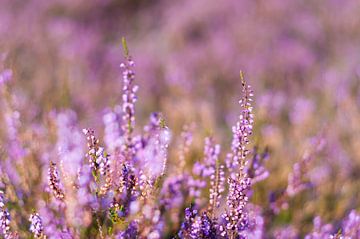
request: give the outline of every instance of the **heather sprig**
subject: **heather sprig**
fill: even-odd
[[[204,176],[210,177],[209,202],[208,212],[211,216],[211,220],[215,218],[215,211],[220,205],[220,201],[222,197],[222,193],[224,192],[225,188],[224,183],[225,185],[225,179],[224,166],[220,164],[219,160],[220,148],[220,144],[215,144],[213,138],[209,137],[205,139],[204,154],[204,161],[206,165],[202,172]]]
[[[56,199],[63,201],[65,197],[65,193],[63,187],[63,186],[61,183],[60,178],[56,164],[57,163],[55,163],[51,161],[49,166],[48,173],[48,183],[50,190],[51,188],[52,193]]]
[[[122,75],[123,82],[122,91],[122,129],[124,133],[123,138],[124,136],[124,144],[122,149],[124,152],[125,157],[127,161],[132,160],[134,155],[136,152],[134,146],[133,137],[133,133],[135,126],[135,104],[137,100],[136,92],[138,91],[138,86],[133,84],[135,77],[135,73],[132,68],[133,68],[135,64],[130,55],[128,49],[127,44],[125,38],[123,38],[123,42],[124,54],[126,59],[126,63],[121,63],[120,66],[123,70]]]
[[[229,165],[231,174],[228,179],[228,194],[226,203],[227,205],[226,212],[221,215],[225,221],[225,225],[221,225],[220,229],[222,236],[226,236],[232,239],[233,238],[242,237],[246,238],[245,232],[249,225],[248,215],[245,209],[249,199],[248,194],[251,187],[251,180],[245,171],[245,167],[248,162],[246,158],[249,152],[247,146],[249,143],[249,136],[252,135],[253,123],[252,105],[251,105],[253,93],[250,86],[246,82],[242,72],[240,72],[240,78],[242,82],[242,89],[243,97],[239,102],[242,109],[238,121],[232,130],[233,132],[232,151]]]
[[[44,230],[41,217],[40,216],[38,213],[32,213],[29,218],[30,224],[30,229],[29,229],[33,234],[35,238],[41,239],[45,239],[46,237],[44,234]]]
[[[12,232],[10,226],[10,224],[11,220],[10,215],[6,207],[5,206],[5,201],[4,192],[0,190],[0,232],[0,236],[1,234],[4,238],[5,239],[13,239],[18,238],[16,233]]]

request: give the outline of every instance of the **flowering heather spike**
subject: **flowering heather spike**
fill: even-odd
[[[126,62],[119,65],[123,70],[122,76],[123,80],[122,97],[123,102],[122,107],[122,111],[123,115],[122,119],[123,126],[122,124],[122,129],[124,133],[124,149],[126,158],[128,161],[131,160],[135,153],[135,149],[133,143],[133,136],[132,136],[135,126],[135,103],[137,99],[136,93],[138,89],[138,85],[133,85],[133,81],[135,80],[135,73],[132,69],[134,62],[128,54],[127,45],[125,44],[124,46]]]
[[[29,220],[31,224],[30,226],[30,230],[34,235],[35,238],[46,238],[43,233],[44,229],[43,226],[42,221],[39,214],[38,213],[34,213],[30,215]]]
[[[242,71],[240,74],[242,85],[242,92],[243,96],[239,103],[242,109],[239,117],[239,121],[236,124],[232,129],[233,134],[232,147],[231,145],[232,153],[232,161],[231,170],[236,170],[243,171],[244,167],[247,162],[245,159],[249,152],[249,150],[245,148],[249,143],[249,136],[252,135],[253,124],[254,120],[253,119],[252,108],[251,104],[252,100],[253,92],[250,85],[248,85],[244,79]]]
[[[227,204],[228,210],[223,216],[226,222],[226,229],[228,234],[230,238],[236,238],[236,235],[239,235],[248,228],[249,224],[249,220],[245,208],[249,200],[247,194],[250,189],[251,185],[250,178],[245,177],[240,179],[234,179],[230,177],[228,178],[229,190],[227,200]]]
[[[193,206],[191,206],[185,209],[185,211],[184,220],[181,225],[181,228],[178,234],[179,237],[182,238],[192,238],[193,229],[193,225],[198,212],[197,211]]]
[[[246,147],[249,143],[249,137],[252,133],[253,123],[252,107],[251,105],[253,93],[250,86],[245,82],[242,71],[240,72],[240,76],[242,83],[242,89],[243,97],[239,102],[242,109],[240,115],[239,120],[233,128],[233,135],[231,159],[231,169],[232,173],[228,179],[229,190],[227,198],[227,210],[222,216],[225,221],[225,226],[221,226],[222,235],[228,235],[229,238],[236,238],[239,236],[244,237],[244,231],[248,228],[249,224],[248,216],[245,208],[249,200],[247,195],[251,187],[251,181],[246,172],[245,167],[247,163],[246,157],[249,152]]]
[[[219,207],[220,204],[221,194],[224,190],[225,177],[224,176],[224,166],[219,164],[220,145],[214,143],[214,140],[211,138],[205,138],[204,154],[205,158],[204,160],[208,167],[205,170],[204,176],[210,176],[210,185],[209,208],[208,210],[211,215],[211,218],[214,219],[214,210]]]
[[[60,179],[56,165],[57,164],[51,161],[50,164],[48,172],[48,184],[53,193],[56,199],[61,200],[63,200],[65,196],[62,185],[61,184]]]
[[[4,192],[2,191],[0,191],[0,224],[1,234],[5,237],[3,238],[8,239],[13,238],[11,237],[10,224],[10,215],[6,208],[5,209]]]
[[[99,146],[99,140],[95,137],[94,132],[92,129],[83,129],[83,133],[87,136],[88,146],[88,152],[86,156],[89,158],[89,162],[94,172],[98,173],[99,171],[100,175],[106,176],[110,176],[111,172],[110,168],[110,164],[109,155],[105,152],[104,148]]]
[[[11,232],[10,225],[11,220],[10,215],[8,211],[5,206],[5,203],[4,192],[0,190],[0,236],[1,234],[4,238],[5,239],[16,239],[18,238],[18,234],[15,232]]]
[[[136,187],[138,184],[138,180],[134,173],[133,174],[133,169],[128,165],[124,162],[122,165],[118,188],[116,190],[117,194],[114,198],[112,203],[111,204],[110,211],[116,212],[115,213],[115,218],[119,217],[123,217],[128,216],[130,203],[136,198]],[[120,204],[121,206],[121,211],[120,208]]]

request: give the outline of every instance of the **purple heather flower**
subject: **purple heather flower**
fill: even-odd
[[[131,221],[127,227],[127,229],[118,233],[115,237],[117,239],[134,239],[138,238],[138,227],[139,227],[136,221]]]
[[[59,200],[63,200],[65,196],[65,195],[62,184],[61,185],[59,174],[55,163],[51,161],[50,164],[48,171],[48,184],[55,198]]]
[[[252,180],[253,185],[254,184],[265,179],[269,176],[269,172],[264,166],[264,164],[267,160],[269,156],[268,149],[267,149],[262,153],[258,153],[258,150],[256,146],[253,151],[253,155],[252,159],[249,164],[249,165],[246,166],[246,170],[248,175]]]
[[[298,239],[298,234],[296,230],[293,226],[287,226],[279,228],[278,228],[274,230],[273,234],[273,238],[280,239]]]
[[[318,216],[314,218],[313,223],[314,227],[313,232],[309,233],[311,234],[306,235],[304,239],[319,239],[330,238],[333,230],[333,228],[331,224],[323,224],[320,217]]]
[[[150,123],[144,128],[145,134],[141,140],[141,147],[137,151],[137,156],[140,160],[141,165],[140,166],[145,174],[150,178],[154,178],[164,174],[166,166],[167,160],[167,149],[171,139],[171,133],[169,129],[163,124],[161,116],[157,113],[153,113],[150,118]]]
[[[9,239],[13,237],[11,237],[10,224],[10,215],[5,206],[4,192],[2,191],[0,191],[0,231],[1,235],[3,235],[5,239]]]
[[[0,86],[4,84],[12,78],[12,71],[10,69],[6,69],[1,72],[0,73]]]
[[[224,166],[219,164],[220,145],[214,143],[213,138],[205,138],[204,156],[205,155],[204,161],[206,165],[202,173],[204,177],[205,176],[210,178],[210,185],[209,206],[208,211],[210,212],[212,220],[214,217],[214,213],[215,209],[219,207],[220,203],[220,200],[222,196],[221,194],[224,190],[225,177],[224,174]]]
[[[264,219],[262,215],[261,208],[257,206],[250,203],[247,206],[246,210],[248,211],[249,217],[249,226],[245,234],[249,237],[247,238],[256,239],[260,239],[264,238],[265,234],[264,228],[265,230],[264,222],[265,224]]]
[[[121,124],[121,107],[119,106],[115,106],[114,110],[108,111],[103,117],[103,122],[105,127],[104,132],[104,141],[110,153],[111,154],[115,154],[116,151],[118,151],[123,143]]]
[[[216,222],[212,219],[205,212],[200,216],[196,217],[191,229],[191,238],[210,239],[214,239],[218,238],[217,235],[217,226]]]
[[[179,146],[179,165],[178,170],[181,174],[182,173],[185,167],[186,163],[186,156],[190,149],[190,145],[192,144],[193,138],[193,130],[194,126],[193,124],[191,125],[186,125],[184,126],[180,136],[181,138],[181,140]]]
[[[75,129],[77,120],[76,113],[69,110],[56,114],[57,134],[57,142],[56,144],[59,155],[60,161],[60,167],[64,176],[70,177],[73,181],[76,177],[79,169],[83,160],[83,154],[84,156],[83,147],[84,142],[80,131]]]
[[[194,233],[193,230],[193,225],[198,212],[197,211],[193,206],[191,206],[185,209],[184,220],[181,225],[181,228],[178,234],[179,237],[182,238],[193,238],[192,234]]]
[[[183,195],[185,188],[187,188],[188,175],[179,175],[175,176],[166,178],[163,186],[161,192],[160,205],[166,209],[164,210],[170,210],[182,206],[184,202],[184,195]]]
[[[249,143],[249,136],[252,135],[253,125],[254,121],[252,112],[253,108],[251,105],[252,100],[253,92],[250,85],[248,85],[244,79],[242,72],[241,71],[240,75],[242,83],[242,89],[243,97],[239,102],[242,109],[240,114],[239,119],[235,126],[233,126],[232,130],[233,134],[233,138],[231,147],[232,151],[230,160],[227,164],[232,173],[232,176],[234,176],[234,173],[238,171],[243,171],[246,164],[247,164],[246,157],[249,153],[249,150],[245,148]]]
[[[248,228],[249,224],[249,220],[248,215],[245,208],[249,200],[247,195],[250,189],[251,185],[250,178],[236,179],[230,177],[228,178],[229,190],[227,200],[227,211],[222,216],[225,221],[225,228],[221,229],[222,233],[227,233],[230,238],[231,238],[237,235],[242,235],[244,231]]]
[[[354,210],[353,209],[345,220],[344,219],[343,226],[343,233],[342,233],[345,238],[345,239],[350,238],[360,238],[360,214],[359,214]]]
[[[251,188],[251,180],[246,173],[245,168],[247,162],[246,157],[249,152],[246,147],[249,143],[249,137],[252,133],[253,122],[252,107],[251,105],[253,93],[250,86],[245,81],[242,72],[240,72],[240,76],[242,83],[242,90],[243,96],[240,101],[240,105],[242,108],[240,115],[239,120],[233,128],[233,136],[231,157],[227,159],[232,161],[227,163],[230,167],[231,174],[228,180],[229,189],[227,199],[227,207],[226,211],[222,216],[225,222],[225,225],[221,225],[220,229],[222,236],[226,235],[230,238],[235,238],[238,236],[246,238],[244,232],[249,226],[249,221],[247,213],[245,209],[249,199],[248,194]]]
[[[29,220],[31,224],[30,225],[30,230],[33,234],[35,238],[42,238],[43,236],[44,229],[43,226],[42,221],[39,214],[38,213],[34,213],[30,215]]]
[[[104,149],[104,148],[99,146],[99,140],[95,137],[94,132],[94,130],[90,129],[83,129],[83,133],[86,135],[88,143],[88,151],[86,155],[88,157],[90,165],[95,172],[99,172],[101,175],[105,175],[109,172],[110,168],[110,164],[108,156]]]
[[[311,148],[306,151],[300,161],[294,164],[293,169],[293,171],[289,174],[288,181],[288,185],[286,191],[286,192],[289,196],[293,196],[305,189],[308,188],[311,183],[306,180],[306,177],[308,173],[310,165],[314,160],[315,158],[323,148],[324,146],[324,139],[320,136],[319,136],[315,138]]]
[[[138,85],[133,85],[133,81],[135,80],[135,73],[132,69],[134,62],[129,55],[126,55],[126,62],[119,65],[123,69],[122,78],[123,79],[122,98],[123,102],[122,107],[122,129],[124,133],[124,148],[122,149],[124,152],[127,160],[132,160],[135,153],[135,149],[133,143],[133,133],[135,126],[135,103],[137,99],[136,93],[138,89]]]

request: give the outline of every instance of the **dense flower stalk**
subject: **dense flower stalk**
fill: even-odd
[[[11,217],[10,219],[10,214],[6,207],[5,208],[5,203],[4,192],[0,190],[0,236],[1,234],[4,238],[5,239],[18,239],[18,233],[16,232],[12,232],[10,227]]]
[[[132,68],[134,67],[135,63],[131,58],[128,53],[127,46],[125,41],[123,38],[123,45],[125,52],[126,62],[119,65],[123,69],[122,76],[123,81],[122,94],[122,98],[123,102],[122,107],[122,129],[124,133],[124,146],[123,150],[125,151],[125,155],[127,160],[131,160],[135,153],[133,138],[133,133],[135,126],[135,104],[137,100],[136,92],[138,91],[138,86],[133,84],[135,77],[135,73]]]
[[[4,192],[2,191],[0,191],[0,223],[1,235],[3,235],[5,239],[10,239],[12,238],[10,228],[10,215],[5,206]]]
[[[43,233],[44,231],[44,230],[41,218],[39,214],[38,213],[34,213],[30,215],[29,220],[31,224],[30,225],[30,230],[33,234],[35,238],[46,238]]]
[[[185,209],[184,221],[182,222],[180,231],[177,235],[181,238],[193,238],[192,234],[194,233],[193,230],[193,225],[198,212],[198,211],[192,206]]]
[[[88,144],[88,151],[86,156],[88,157],[90,165],[94,171],[94,172],[98,173],[98,172],[102,175],[106,175],[110,173],[110,164],[109,155],[105,152],[104,148],[99,146],[99,140],[95,137],[94,132],[94,130],[90,129],[83,129],[83,133],[86,135]]]
[[[55,163],[51,161],[50,164],[48,171],[48,184],[55,198],[59,200],[64,200],[65,196],[65,195],[62,184],[61,185],[59,174]]]
[[[215,144],[213,139],[209,137],[205,139],[204,154],[204,159],[206,167],[205,168],[203,174],[210,177],[210,187],[209,192],[210,190],[209,201],[209,206],[208,210],[211,215],[211,218],[214,219],[215,215],[215,209],[219,207],[222,194],[225,188],[224,187],[225,180],[224,171],[224,166],[220,164],[219,160],[220,148],[220,144]]]
[[[232,172],[228,180],[229,189],[227,199],[227,210],[222,216],[226,223],[220,227],[223,236],[227,235],[229,238],[246,237],[244,231],[248,228],[249,224],[248,216],[245,208],[249,200],[248,196],[251,186],[251,181],[246,172],[245,167],[247,163],[246,157],[250,151],[246,147],[249,143],[249,136],[252,134],[253,122],[252,106],[251,105],[253,93],[250,86],[245,81],[242,72],[240,72],[240,76],[242,83],[242,90],[243,96],[239,103],[242,108],[240,115],[239,120],[233,128],[233,132],[232,151],[231,156],[230,169]]]

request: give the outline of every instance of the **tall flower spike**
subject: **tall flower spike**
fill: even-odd
[[[63,200],[65,196],[62,185],[61,184],[60,179],[56,165],[57,164],[51,161],[50,164],[48,172],[48,184],[52,192],[56,199],[61,200]]]
[[[247,84],[244,78],[242,71],[240,71],[240,76],[242,83],[242,92],[243,96],[239,103],[242,109],[240,114],[239,119],[235,126],[233,126],[232,130],[233,134],[232,147],[231,145],[232,153],[232,165],[231,169],[236,171],[237,169],[241,172],[244,168],[246,163],[246,157],[249,153],[249,151],[246,147],[249,143],[249,136],[252,135],[253,123],[254,122],[252,110],[253,108],[251,104],[252,100],[253,92],[250,85]]]
[[[135,153],[135,148],[133,144],[133,138],[132,134],[134,130],[135,126],[135,103],[137,99],[136,93],[138,89],[138,85],[133,85],[133,81],[135,80],[135,72],[131,69],[135,65],[129,54],[126,42],[123,37],[123,46],[125,54],[126,62],[119,65],[123,70],[122,76],[123,82],[122,95],[123,105],[122,103],[123,122],[122,129],[124,133],[124,148],[125,156],[128,161],[131,160]]]
[[[227,210],[222,216],[225,221],[225,225],[219,227],[222,235],[231,238],[245,237],[244,233],[249,225],[248,216],[245,208],[249,199],[247,195],[251,187],[251,181],[246,172],[245,167],[248,162],[246,159],[249,151],[246,147],[249,143],[249,136],[252,134],[253,122],[252,106],[251,105],[253,93],[250,86],[246,83],[242,72],[240,72],[240,76],[242,83],[242,89],[243,97],[239,102],[242,109],[239,118],[239,120],[233,128],[233,134],[232,149],[230,167],[231,176],[228,179],[229,190],[227,198]]]
[[[33,234],[35,238],[46,238],[43,233],[44,231],[44,230],[43,226],[42,221],[39,214],[38,213],[34,213],[30,215],[29,220],[31,224],[30,225],[30,230]]]

